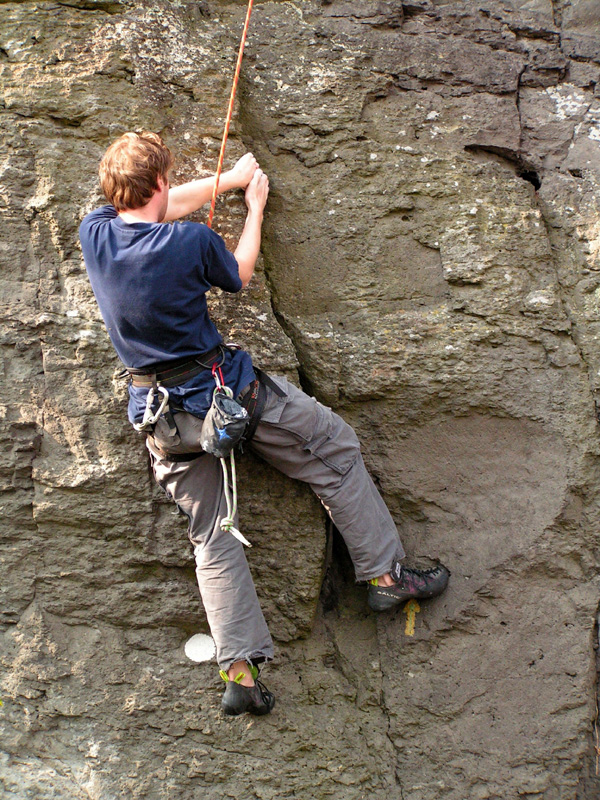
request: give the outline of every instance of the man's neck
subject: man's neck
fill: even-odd
[[[157,213],[155,209],[148,209],[148,205],[139,209],[130,209],[119,212],[119,216],[125,223],[132,224],[138,222],[155,223],[159,221]]]
[[[145,205],[138,208],[128,208],[118,213],[120,217],[125,223],[132,224],[137,222],[154,223],[160,222],[164,219],[168,204],[169,180],[158,178],[158,187],[154,192],[151,198]]]

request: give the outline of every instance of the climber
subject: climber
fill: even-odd
[[[245,351],[225,344],[207,313],[206,292],[215,285],[227,292],[238,292],[251,281],[260,246],[263,214],[269,190],[269,181],[250,152],[220,177],[219,190],[244,189],[248,215],[235,252],[229,252],[222,239],[205,225],[189,222],[165,224],[192,213],[210,200],[214,181],[210,177],[170,188],[171,152],[156,133],[126,133],[110,146],[100,163],[100,184],[109,204],[88,214],[80,225],[80,240],[89,278],[114,348],[130,373],[129,418],[134,425],[143,422],[149,390],[163,386],[169,403],[147,431],[147,445],[156,481],[188,517],[200,593],[216,647],[220,673],[227,684],[221,705],[226,714],[267,714],[274,706],[274,696],[257,678],[259,665],[273,658],[273,644],[256,595],[242,544],[218,524],[225,514],[224,480],[218,459],[201,451],[198,436],[214,390],[213,366],[218,365],[225,383],[252,416],[248,446],[268,463],[289,476],[307,482],[318,495],[347,544],[358,581],[368,583],[368,605],[376,612],[394,608],[409,598],[426,598],[441,594],[448,584],[449,572],[443,565],[421,571],[402,565],[404,552],[394,521],[366,471],[355,432],[339,416],[280,377],[263,375]]]

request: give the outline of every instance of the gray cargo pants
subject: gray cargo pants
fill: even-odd
[[[281,378],[272,378],[286,393],[280,398],[269,388],[265,408],[250,447],[268,463],[287,475],[308,483],[320,499],[345,541],[354,565],[357,580],[368,580],[388,572],[394,560],[402,558],[404,553],[394,522],[365,468],[356,434],[338,415]],[[219,522],[226,514],[222,469],[218,459],[208,454],[188,462],[168,462],[150,451],[154,474],[158,484],[189,518],[189,537],[194,547],[198,585],[213,638],[216,644],[218,662],[223,671],[239,660],[263,661],[273,658],[273,644],[259,604],[242,545],[232,534],[221,531]],[[197,451],[202,420],[184,412],[176,414],[179,442],[175,445],[162,418],[154,431],[155,442],[163,448],[180,453]]]

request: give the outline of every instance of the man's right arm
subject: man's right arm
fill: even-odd
[[[255,172],[253,177],[246,189],[245,198],[248,210],[245,226],[234,254],[239,266],[239,276],[242,282],[242,287],[247,286],[253,274],[260,249],[261,239],[261,230],[263,219],[263,212],[266,204],[269,191],[269,183],[266,174],[259,168]]]
[[[215,178],[211,177],[196,180],[169,189],[168,206],[163,221],[168,222],[184,217],[198,210],[205,204],[210,202],[213,193]],[[222,174],[219,183],[218,190],[219,194],[232,189],[241,188],[246,189],[258,166],[258,162],[251,153],[247,153],[238,160],[232,169]]]

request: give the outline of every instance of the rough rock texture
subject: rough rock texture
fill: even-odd
[[[215,165],[245,3],[236,0],[0,2],[2,273],[2,489],[0,624],[2,676],[0,798],[175,800],[358,798],[592,800],[600,795],[595,760],[600,460],[594,404],[600,393],[600,14],[597,0],[421,0],[256,2],[227,159],[252,149],[272,179],[262,266],[250,290],[237,297],[213,296],[213,310],[225,335],[243,342],[265,368],[295,378],[357,426],[366,459],[399,525],[411,559],[442,558],[454,572],[447,595],[420,608],[414,636],[407,636],[403,612],[376,618],[366,610],[364,588],[355,586],[345,550],[311,494],[248,457],[243,468],[242,529],[256,545],[249,555],[279,652],[267,679],[280,701],[269,719],[224,719],[219,712],[221,688],[214,663],[192,665],[182,647],[191,634],[205,629],[183,522],[152,485],[142,443],[125,421],[125,388],[85,276],[77,239],[79,218],[100,202],[95,169],[106,144],[126,129],[160,130],[178,155],[177,180],[208,173]],[[216,226],[233,245],[245,215],[241,195],[219,201]]]

